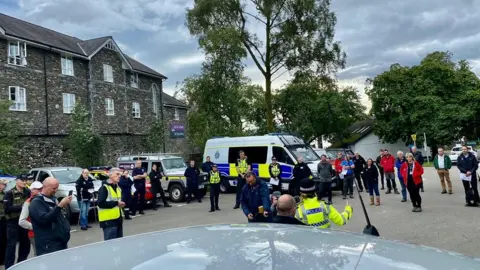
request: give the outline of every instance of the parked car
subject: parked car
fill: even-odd
[[[458,156],[461,155],[462,151],[462,146],[459,144],[457,144],[457,145],[453,147],[451,151],[449,152],[449,156],[452,162],[452,163],[456,164],[457,162]],[[467,146],[469,151],[474,155],[477,159],[478,160],[480,156],[477,152],[478,151],[471,146]]]
[[[7,180],[7,184],[5,190],[6,191],[11,190],[15,185],[16,176],[15,176],[8,174],[0,173],[0,179],[3,180]]]
[[[80,212],[76,196],[77,196],[76,191],[75,184],[76,180],[80,177],[83,169],[78,167],[43,167],[41,168],[34,168],[29,171],[29,173],[33,174],[35,181],[43,182],[46,178],[50,177],[54,177],[58,180],[60,184],[58,189],[55,195],[59,201],[66,197],[70,191],[73,191],[73,199],[69,206],[65,208],[65,214],[67,218],[72,222],[74,217]],[[98,190],[102,184],[99,180],[93,181],[94,185],[94,192],[92,202],[92,206],[96,206],[97,201],[98,197]],[[89,175],[94,179],[97,179],[93,175]]]

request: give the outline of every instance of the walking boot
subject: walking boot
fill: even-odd
[[[221,210],[217,205],[215,209],[217,211],[221,211]]]
[[[453,194],[453,192],[454,191],[450,190],[448,192],[449,195]]]
[[[391,190],[392,189],[388,188],[385,194],[391,194]]]
[[[446,190],[442,190],[441,194],[447,194],[447,191]]]
[[[374,205],[374,196],[370,196],[370,205]]]
[[[395,188],[394,191],[395,194],[400,194],[398,190],[398,189]]]
[[[380,206],[380,197],[376,197],[376,206]]]

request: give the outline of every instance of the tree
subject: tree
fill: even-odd
[[[0,100],[0,165],[0,169],[1,169],[8,173],[8,172],[12,173],[17,171],[14,157],[15,147],[15,142],[17,141],[20,128],[19,122],[10,117],[9,116],[9,108],[13,102],[5,100]]]
[[[77,165],[85,168],[91,166],[100,164],[102,153],[102,144],[100,136],[94,133],[89,117],[88,111],[84,106],[78,103],[75,106],[73,113],[71,117],[70,130],[68,138],[68,143],[70,147],[73,158]]]
[[[407,67],[396,64],[392,65],[389,70],[367,81],[370,85],[366,92],[372,102],[371,114],[375,117],[374,132],[386,142],[393,143],[399,140],[409,141],[412,134],[426,135],[428,145],[432,146],[449,144],[463,135],[472,136],[478,135],[478,125],[477,118],[479,114],[480,87],[480,81],[472,71],[466,61],[460,61],[456,64],[452,59],[452,54],[448,52],[433,52],[425,57],[418,66]]]
[[[333,80],[324,78],[312,77],[308,76],[295,79],[284,89],[279,93],[276,99],[276,104],[280,121],[283,125],[285,130],[303,138],[308,143],[322,136],[326,139],[331,139],[337,137],[347,136],[346,131],[350,125],[359,120],[365,118],[365,108],[361,103],[357,90],[351,87],[347,87],[343,89],[339,89]]]
[[[162,152],[164,148],[165,138],[165,129],[162,124],[163,123],[159,120],[155,120],[151,123],[150,128],[148,134],[146,138],[146,141],[148,149],[150,149],[155,152]]]
[[[228,28],[231,35],[225,39],[230,40],[235,37],[237,44],[243,46],[265,79],[265,90],[264,95],[266,110],[266,126],[268,131],[274,132],[272,96],[272,81],[278,77],[278,73],[285,69],[293,73],[305,73],[321,75],[332,75],[340,68],[344,68],[346,55],[342,51],[339,43],[334,41],[336,18],[335,14],[329,10],[331,0],[195,0],[193,8],[187,10],[187,19],[186,24],[192,34],[199,38],[200,46],[212,37],[222,39],[222,34]],[[252,27],[251,22],[259,23],[260,27]],[[264,41],[257,34],[260,30],[264,36]],[[255,14],[249,11],[256,10]],[[220,45],[215,49],[221,49]]]

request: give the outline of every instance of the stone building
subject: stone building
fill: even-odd
[[[186,121],[187,105],[164,93],[163,84],[167,77],[124,54],[111,36],[82,40],[5,15],[0,13],[0,99],[9,99],[14,103],[10,108],[9,116],[19,121],[22,125],[21,138],[18,143],[21,166],[73,165],[66,141],[68,134],[72,110],[77,102],[85,105],[89,110],[92,123],[95,131],[102,136],[104,143],[103,153],[105,162],[113,165],[117,156],[122,153],[151,152],[158,149],[146,149],[145,138],[153,121],[161,121],[165,127],[165,151],[184,153],[188,150],[184,136]]]

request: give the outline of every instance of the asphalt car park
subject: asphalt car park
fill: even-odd
[[[413,244],[430,246],[480,258],[480,249],[478,249],[478,241],[480,234],[480,208],[465,207],[463,186],[459,178],[458,170],[454,167],[450,173],[453,183],[454,195],[440,194],[441,188],[438,176],[433,168],[425,168],[424,181],[425,192],[421,193],[423,213],[412,213],[412,204],[400,202],[401,195],[392,194],[386,195],[381,191],[381,206],[368,206],[368,196],[365,192],[361,193],[365,202],[367,203],[366,207],[372,223],[379,230],[381,237],[391,240],[405,241]],[[173,208],[164,208],[160,207],[158,211],[147,210],[145,215],[140,215],[124,223],[124,232],[126,236],[168,229],[207,224],[244,223],[248,221],[240,209],[233,210],[235,194],[221,194],[219,206],[223,210],[208,214],[209,206],[208,198],[204,198],[203,203],[194,202],[189,204],[181,203],[173,203]],[[102,241],[104,235],[98,225],[91,221],[93,228],[82,232],[77,225],[73,225],[69,247],[74,247],[91,243]],[[357,193],[354,199],[347,200],[354,208],[354,214],[349,223],[343,227],[334,227],[335,230],[343,230],[352,232],[361,233],[366,223]],[[339,192],[334,192],[333,204],[338,210],[342,210],[347,201],[341,199]]]

